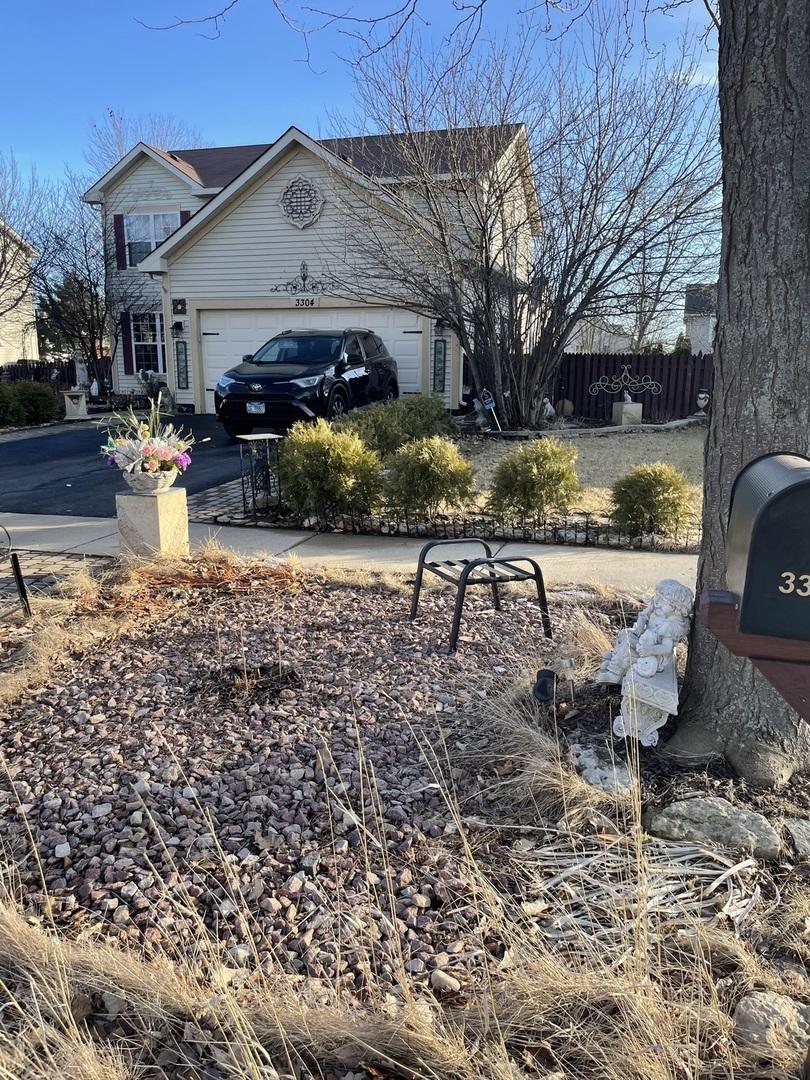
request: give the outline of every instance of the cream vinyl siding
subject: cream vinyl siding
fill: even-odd
[[[35,360],[39,358],[38,342],[34,322],[34,303],[29,295],[10,311],[0,316],[0,365],[12,363],[20,359]]]
[[[176,212],[184,210],[194,213],[208,200],[194,195],[191,186],[172,174],[169,170],[151,159],[144,157],[116,184],[105,192],[103,210],[105,221],[106,242],[113,253],[113,276],[125,276],[127,281],[138,281],[137,292],[141,308],[154,306],[156,312],[162,312],[162,292],[160,283],[134,268],[119,270],[115,268],[115,240],[113,230],[113,214]],[[116,350],[114,368],[116,387],[123,392],[140,389],[142,385],[136,374],[128,375],[124,373],[122,344],[119,340]],[[173,362],[173,347],[168,332],[165,343],[167,367]],[[131,295],[129,288],[122,285],[124,295]]]
[[[333,193],[334,178],[319,161],[305,150],[298,150],[285,159],[275,172],[255,189],[239,204],[218,221],[188,249],[171,260],[170,267],[172,296],[188,298],[211,297],[223,298],[260,297],[279,299],[285,295],[274,290],[297,276],[302,261],[306,261],[310,275],[317,280],[331,275],[338,281],[333,295],[344,295],[347,300],[368,291],[369,274],[364,270],[359,274],[347,266],[346,215],[339,213],[339,196]],[[290,181],[299,175],[310,179],[319,189],[325,200],[319,219],[301,230],[286,219],[278,202]]]

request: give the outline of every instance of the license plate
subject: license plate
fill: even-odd
[[[265,402],[246,402],[246,410],[248,414],[265,414]]]

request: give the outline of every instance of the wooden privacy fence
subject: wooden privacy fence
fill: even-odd
[[[633,401],[642,403],[644,420],[662,422],[686,417],[698,411],[696,399],[699,390],[705,388],[711,393],[713,377],[712,354],[601,354],[567,353],[564,357],[554,385],[553,403],[567,399],[573,403],[573,416],[610,422],[613,404],[623,400],[624,390],[628,391]]]
[[[0,367],[0,381],[30,381],[50,383],[58,387],[70,387],[75,385],[76,376],[75,365],[72,360],[63,361],[43,360],[36,361],[26,360],[21,360]]]
[[[76,383],[76,368],[73,359],[67,360],[21,360],[0,366],[0,381],[30,381],[48,383],[58,389],[73,387]],[[88,372],[88,376],[91,381],[94,376],[104,383],[107,387],[111,387],[112,363],[110,357],[102,357],[95,361],[94,369]]]

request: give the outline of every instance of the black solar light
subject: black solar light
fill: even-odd
[[[551,669],[546,668],[538,670],[535,683],[532,688],[531,693],[534,700],[542,704],[548,703],[554,700],[556,692],[556,673]]]

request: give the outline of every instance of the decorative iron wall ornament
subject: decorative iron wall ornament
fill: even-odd
[[[270,288],[270,293],[286,293],[293,295],[300,293],[314,293],[318,294],[327,293],[330,288],[330,281],[314,278],[310,274],[306,261],[302,261],[300,265],[299,274],[295,277],[282,284],[278,284]]]
[[[612,394],[620,393],[626,391],[632,393],[641,393],[647,390],[654,395],[659,395],[663,391],[660,383],[652,379],[647,373],[642,376],[631,375],[629,365],[624,365],[620,374],[611,377],[603,375],[588,387],[588,391],[591,396],[595,396],[601,391]]]
[[[285,216],[290,223],[301,229],[305,228],[313,224],[320,215],[324,202],[323,198],[315,184],[307,178],[302,176],[297,176],[287,185],[280,198],[280,205]]]

